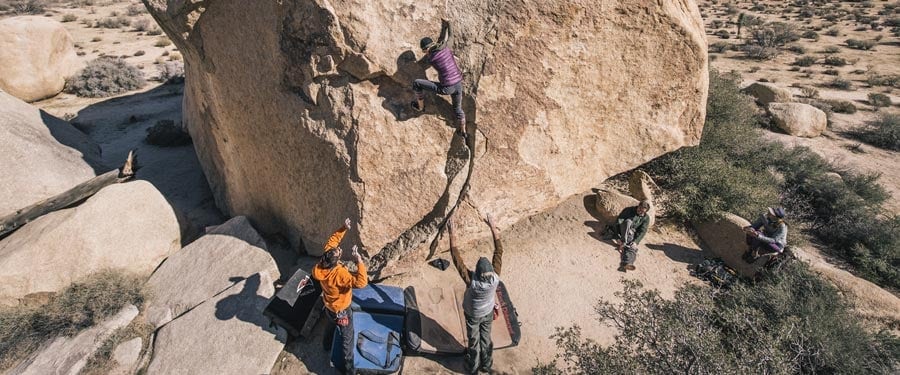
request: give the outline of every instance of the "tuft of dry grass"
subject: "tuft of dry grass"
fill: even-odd
[[[58,294],[51,296],[48,303],[38,306],[21,306],[0,308],[0,371],[8,369],[40,346],[43,342],[58,336],[72,336],[84,329],[99,323],[113,315],[128,304],[141,305],[145,299],[142,289],[145,277],[110,270],[93,274],[75,282]]]

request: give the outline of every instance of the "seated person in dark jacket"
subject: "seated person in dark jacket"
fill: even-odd
[[[621,254],[621,262],[618,270],[622,272],[631,271],[637,269],[634,265],[638,249],[638,245],[647,233],[650,223],[650,219],[648,212],[650,209],[650,202],[642,199],[636,207],[630,207],[625,209],[620,214],[614,227],[615,233],[619,240],[618,250]]]

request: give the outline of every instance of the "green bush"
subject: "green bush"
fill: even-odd
[[[752,100],[739,92],[740,78],[734,75],[721,75],[713,70],[710,80],[706,122],[700,144],[665,155],[647,164],[646,168],[662,188],[671,194],[664,210],[677,219],[694,222],[704,221],[724,211],[752,218],[764,211],[765,207],[780,204],[787,208],[793,224],[819,239],[828,252],[848,262],[859,275],[883,286],[900,289],[900,220],[879,216],[886,194],[874,175],[859,175],[846,171],[840,171],[845,182],[839,185],[824,175],[837,169],[809,149],[800,147],[788,148],[779,143],[764,140],[758,131],[759,120]],[[900,116],[884,116],[870,126],[859,138],[900,149]],[[836,107],[835,112],[847,112],[853,105],[844,108],[842,102],[825,102]]]
[[[800,35],[802,36],[800,37],[808,39],[817,40],[819,39],[819,36],[817,32],[810,30],[808,31],[806,31]]]
[[[831,106],[833,111],[837,113],[852,114],[857,113],[857,108],[852,102],[843,100],[830,100],[826,102]]]
[[[8,368],[47,340],[60,335],[71,336],[83,329],[94,325],[113,315],[128,304],[140,305],[145,300],[140,290],[144,280],[140,277],[109,271],[105,271],[87,277],[72,284],[43,306],[25,307],[0,307],[0,370]]]
[[[794,65],[803,67],[807,67],[811,66],[816,62],[816,58],[811,56],[801,56],[796,59],[793,64]]]
[[[707,116],[700,145],[696,147],[683,149],[652,161],[647,167],[660,184],[673,194],[671,212],[678,218],[685,220],[702,220],[715,216],[722,210],[752,217],[769,205],[776,203],[777,195],[774,178],[765,171],[766,165],[751,165],[746,162],[757,160],[766,147],[757,132],[757,112],[753,99],[739,92],[739,77],[732,75],[722,75],[714,71],[710,75],[709,94],[707,104]]]
[[[887,107],[893,104],[890,97],[884,94],[878,93],[868,93],[868,99],[869,103],[874,107],[875,111],[882,107]]]
[[[827,86],[837,89],[844,90],[849,90],[853,89],[853,85],[849,80],[837,77],[839,78],[835,78],[827,83]]]
[[[21,15],[25,14],[32,15],[36,15],[43,14],[46,9],[46,0],[29,0],[27,1],[15,1],[10,4],[12,9],[13,13]]]
[[[122,59],[102,57],[88,63],[86,67],[74,76],[68,79],[66,85],[66,92],[85,97],[106,97],[141,88],[145,83],[142,72]]]
[[[623,300],[620,305],[601,300],[596,308],[600,321],[618,330],[614,343],[605,347],[583,336],[579,327],[559,328],[553,336],[560,351],[555,362],[533,368],[535,374],[852,374],[888,374],[900,370],[900,339],[887,332],[872,334],[867,332],[834,287],[818,277],[800,262],[789,261],[779,271],[770,273],[758,283],[736,283],[729,291],[687,284],[677,290],[673,300],[663,299],[657,290],[644,290],[638,281],[623,280],[624,290],[615,294]]]
[[[131,22],[127,17],[121,16],[114,17],[109,17],[96,22],[95,27],[114,29],[125,27],[129,26]]]
[[[857,138],[867,143],[883,148],[891,150],[900,151],[900,115],[883,113],[873,121],[869,122],[863,129],[852,134]]]
[[[781,22],[770,22],[761,25],[755,26],[750,29],[751,34],[748,43],[763,47],[774,48],[782,47],[788,43],[799,40],[800,36],[797,32],[796,28],[793,24]]]
[[[717,31],[713,34],[715,35],[722,39],[728,39],[730,38],[730,34],[727,30],[721,29]]]
[[[900,75],[892,74],[884,74],[884,75],[873,72],[867,74],[867,83],[871,86],[882,86],[895,87],[900,88]]]
[[[709,51],[715,53],[722,53],[728,50],[730,46],[730,44],[726,42],[715,42],[710,44],[709,45]]]
[[[824,60],[824,64],[830,66],[836,66],[838,67],[847,65],[847,62],[845,58],[838,56],[830,55],[832,56],[827,56]]]
[[[876,44],[876,42],[872,40],[867,40],[847,39],[846,44],[851,48],[862,50],[869,50],[873,48]]]

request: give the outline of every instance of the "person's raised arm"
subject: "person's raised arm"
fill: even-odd
[[[357,245],[352,246],[352,254],[355,259],[357,266],[357,272],[353,275],[352,284],[352,288],[363,288],[368,284],[368,280],[367,269],[358,251]]]
[[[329,238],[324,246],[324,251],[326,252],[337,247],[338,246],[348,230],[350,229],[352,223],[350,219],[346,218],[343,226],[336,230]]]
[[[496,226],[492,216],[487,213],[485,222],[489,225],[491,232],[492,236],[494,245],[494,251],[493,255],[492,264],[494,271],[498,276],[501,274],[502,264],[503,249],[498,228]]]
[[[456,242],[452,218],[448,218],[447,224],[450,246],[451,258],[460,276],[467,286],[471,283],[470,272],[463,262],[463,261],[456,246]]]
[[[442,25],[440,35],[436,44],[435,49],[441,49],[447,46],[451,38],[451,29],[449,21],[445,19],[441,19]]]

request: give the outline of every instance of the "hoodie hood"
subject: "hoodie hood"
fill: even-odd
[[[486,257],[482,257],[478,260],[474,274],[474,279],[479,280],[484,280],[489,277],[493,275],[494,271],[493,267],[490,261]]]

